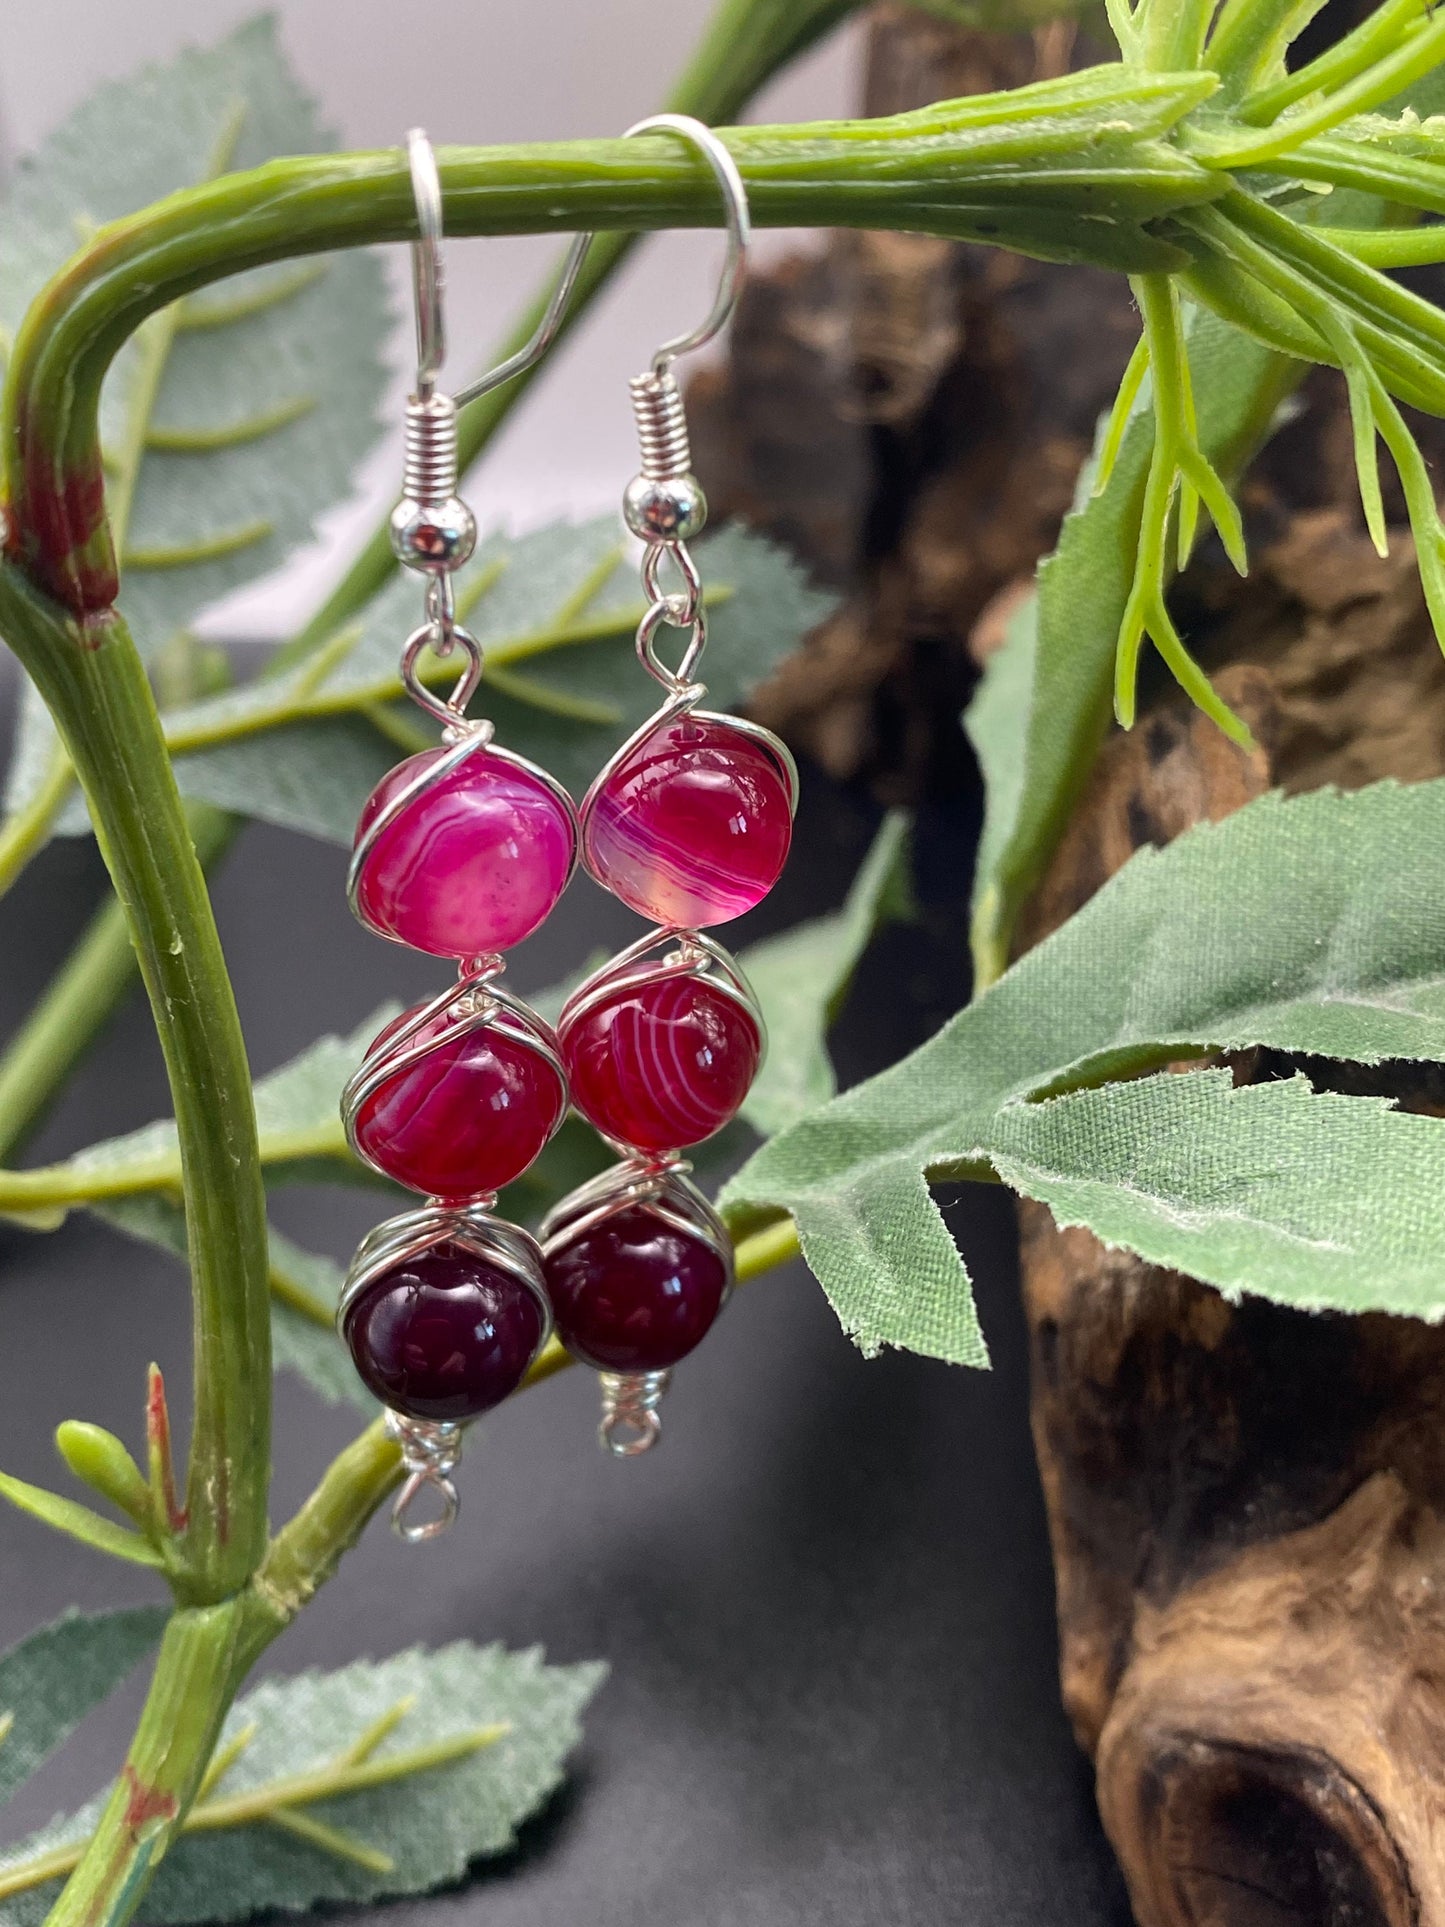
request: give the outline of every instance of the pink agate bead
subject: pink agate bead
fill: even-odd
[[[512,948],[539,927],[563,893],[575,860],[576,830],[572,812],[547,783],[506,756],[487,748],[472,751],[436,782],[400,806],[394,818],[381,826],[355,881],[354,900],[359,917],[377,932],[435,956],[465,958]],[[365,805],[357,829],[357,847],[391,800],[450,752],[440,747],[408,758],[385,776]]]
[[[623,758],[591,798],[584,830],[585,859],[593,875],[632,909],[669,928],[704,928],[730,920],[762,901],[782,871],[791,839],[791,800],[781,761],[762,742],[723,719],[684,714],[656,729]]]
[[[426,1054],[387,1078],[358,1107],[352,1131],[358,1151],[376,1168],[403,1185],[443,1201],[456,1201],[501,1189],[528,1169],[560,1125],[568,1106],[565,1084],[544,1049],[534,1048],[493,1023],[469,1029],[454,1013],[443,1012],[409,1041],[429,1044]],[[416,1016],[414,1009],[394,1020],[374,1040],[361,1074],[396,1032]],[[544,1046],[550,1041],[541,1028],[523,1027],[514,1016],[507,1022],[526,1029]]]
[[[759,1026],[744,1005],[712,984],[685,975],[620,986],[616,991],[563,1016],[558,1038],[577,1109],[607,1137],[633,1148],[656,1153],[693,1146],[717,1132],[738,1111],[757,1070],[763,1045]]]

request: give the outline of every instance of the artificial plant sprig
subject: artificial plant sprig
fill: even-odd
[[[246,1666],[313,1592],[396,1480],[396,1450],[374,1427],[336,1463],[297,1518],[265,1544],[266,1259],[249,1080],[215,935],[144,673],[113,606],[115,565],[95,419],[101,383],[115,350],[152,313],[228,272],[297,254],[409,235],[411,208],[403,171],[391,154],[286,162],[207,183],[100,232],[39,298],[16,339],[5,397],[6,562],[0,568],[0,624],[49,702],[88,798],[143,963],[176,1095],[195,1279],[198,1405],[185,1503],[182,1605],[171,1622],[126,1771],[56,1912],[60,1921],[119,1921],[136,1904],[148,1873],[201,1786],[225,1709]],[[1283,232],[1247,232],[1244,211],[1267,203],[1222,157],[1249,154],[1285,190],[1323,177],[1305,171],[1311,148],[1334,143],[1362,185],[1384,193],[1388,169],[1412,169],[1420,196],[1428,163],[1340,130],[1437,54],[1430,24],[1370,43],[1364,63],[1284,125],[1228,126],[1231,72],[1208,66],[1207,11],[1194,0],[1115,6],[1126,60],[1081,76],[883,121],[729,134],[762,222],[910,226],[1135,273],[1152,311],[1150,352],[1167,365],[1151,391],[1163,441],[1155,525],[1165,530],[1174,499],[1186,549],[1195,492],[1223,526],[1229,512],[1193,454],[1187,359],[1181,364],[1177,276],[1229,320],[1308,360],[1333,360],[1328,341],[1245,265],[1235,238],[1244,235],[1347,314],[1371,375],[1377,420],[1395,425],[1380,397],[1413,400],[1434,380],[1431,328],[1380,286],[1341,274],[1359,261],[1305,256]],[[687,224],[716,219],[710,186],[666,141],[455,151],[443,166],[454,233]],[[1157,548],[1142,543],[1144,608],[1158,619]],[[1278,79],[1256,45],[1244,98]],[[1215,233],[1189,213],[1214,205],[1224,226]],[[787,1250],[792,1233],[769,1226],[770,1249]]]

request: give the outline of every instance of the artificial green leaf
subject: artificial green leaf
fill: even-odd
[[[1046,1096],[1127,1077],[1203,1052],[1256,1045],[1364,1063],[1396,1058],[1445,1061],[1445,782],[1259,800],[1219,824],[1196,828],[1161,852],[1142,850],[1076,915],[912,1056],[782,1133],[758,1152],[723,1194],[730,1221],[744,1227],[782,1209],[796,1217],[804,1252],[847,1328],[869,1352],[888,1343],[972,1364],[984,1359],[966,1273],[929,1194],[926,1181],[1002,1175],[1026,1162],[1027,1132],[1044,1126],[1018,1114]],[[1416,1309],[1417,1295],[1367,1270],[1345,1308]],[[1298,1297],[1300,1287],[1263,1239],[1249,1290]],[[1141,1148],[1171,1165],[1186,1196],[1192,1140],[1159,1132]],[[1318,1134],[1320,1157],[1334,1157],[1334,1110],[1323,1106],[1299,1113]],[[1262,1152],[1252,1143],[1235,1170],[1241,1188],[1259,1176]],[[1438,1237],[1437,1264],[1445,1270],[1445,1217],[1435,1211],[1419,1235]],[[1405,1215],[1417,1207],[1413,1191],[1383,1192],[1381,1207]],[[1321,1265],[1316,1302],[1332,1303],[1333,1274]],[[1190,1267],[1212,1277],[1203,1254]]]
[[[328,1403],[356,1408],[374,1417],[377,1405],[360,1381],[335,1326],[334,1314],[344,1277],[342,1269],[332,1258],[303,1249],[271,1226],[269,1232],[271,1275],[272,1349],[274,1368],[289,1370],[301,1377]]]
[[[825,1040],[859,959],[881,921],[898,907],[900,877],[906,893],[907,817],[897,810],[886,817],[840,910],[805,922],[749,947],[738,959],[764,1009],[768,1035],[768,1055],[743,1107],[742,1116],[761,1135],[768,1137],[827,1101],[838,1087]]]
[[[231,1762],[171,1846],[135,1918],[146,1927],[171,1927],[423,1892],[459,1880],[475,1860],[503,1852],[515,1842],[517,1828],[561,1783],[565,1759],[580,1739],[580,1715],[606,1673],[601,1665],[547,1666],[538,1650],[517,1653],[459,1642],[431,1652],[413,1649],[383,1661],[359,1661],[338,1670],[265,1681],[238,1703],[226,1721],[216,1758]],[[56,1882],[16,1891],[27,1861],[86,1838],[101,1807],[99,1799],[0,1855],[0,1927],[38,1927],[55,1895]],[[335,1794],[337,1778],[357,1789]]]
[[[72,1500],[12,1476],[0,1472],[0,1497],[16,1508],[54,1530],[128,1563],[159,1569],[165,1565],[161,1553],[150,1540]]]
[[[577,526],[559,525],[517,538],[493,536],[456,580],[459,613],[486,653],[489,679],[472,708],[495,719],[499,741],[547,768],[579,797],[613,749],[658,705],[662,693],[636,662],[632,637],[643,607],[636,575],[610,516]],[[417,584],[403,576],[381,593],[352,637],[344,636],[321,676],[314,663],[168,714],[167,727],[182,792],[231,810],[348,844],[369,791],[398,757],[398,746],[367,717],[379,708],[423,747],[435,734],[399,695],[398,661],[401,645],[421,618]],[[733,708],[832,606],[780,548],[735,526],[699,545],[698,557],[709,592],[709,645],[704,667],[712,704]],[[434,672],[448,684],[456,670],[440,663]]]
[[[0,1720],[6,1723],[0,1747],[0,1801],[10,1798],[95,1707],[103,1701],[158,1644],[167,1617],[164,1608],[145,1606],[88,1614],[72,1610],[0,1655]]]
[[[319,517],[349,492],[358,466],[377,438],[385,375],[381,352],[390,323],[382,269],[375,255],[355,249],[325,260],[257,270],[177,305],[148,321],[121,353],[105,387],[101,422],[110,509],[122,554],[122,606],[143,649],[156,649],[226,592],[267,572],[314,533]],[[9,337],[38,289],[97,228],[215,172],[336,145],[286,63],[273,18],[265,15],[219,43],[98,89],[15,174],[0,220],[0,336]],[[30,694],[6,793],[12,811],[32,794],[51,753],[53,737],[39,701]],[[69,827],[84,827],[83,811],[71,811]]]
[[[354,249],[325,261],[258,270],[206,292],[167,314],[175,333],[147,419],[136,418],[139,391],[157,377],[145,331],[118,359],[106,388],[101,432],[108,459],[122,465],[143,451],[124,533],[128,546],[147,551],[181,547],[265,520],[275,525],[264,541],[206,563],[132,571],[121,598],[137,634],[157,646],[223,593],[271,568],[313,533],[318,516],[348,492],[357,467],[375,441],[386,374],[381,355],[390,320],[381,264],[373,254]],[[327,150],[337,144],[285,60],[274,16],[253,20],[217,44],[101,87],[16,172],[0,220],[0,326],[12,333],[36,291],[95,229],[224,168],[248,168],[279,155]],[[253,426],[290,409],[295,419],[220,448],[178,452],[190,433]],[[123,466],[111,470],[112,509],[132,484]]]
[[[1389,1310],[1436,1321],[1445,1315],[1445,1238],[1440,1225],[1440,1200],[1445,1179],[1445,1130],[1438,1119],[1402,1113],[1385,1100],[1314,1093],[1304,1076],[1235,1090],[1229,1072],[1205,1070],[1186,1075],[1162,1074],[1008,1109],[996,1122],[989,1155],[999,1176],[1014,1189],[1048,1204],[1061,1225],[1086,1225],[1107,1244],[1124,1246],[1148,1260],[1207,1280],[1232,1297],[1267,1286],[1273,1301],[1311,1310]]]
[[[360,1383],[332,1322],[343,1275],[335,1261],[297,1246],[272,1226],[268,1237],[271,1268],[272,1355],[275,1368],[294,1371],[329,1403],[346,1405],[374,1416],[375,1405]],[[151,1192],[122,1197],[91,1207],[95,1215],[128,1235],[185,1259],[187,1254],[185,1216],[179,1201],[163,1192]]]
[[[976,983],[986,987],[1006,968],[1014,921],[1038,881],[1090,773],[1110,717],[1116,643],[1134,575],[1134,540],[1153,441],[1151,388],[1145,379],[1107,484],[1094,495],[1095,459],[1086,465],[1055,550],[1038,567],[1037,594],[1015,612],[1005,642],[991,660],[964,722],[984,768],[986,805],[974,890],[972,939]],[[1265,435],[1279,406],[1304,372],[1303,366],[1273,353],[1210,314],[1194,310],[1186,336],[1198,407],[1200,447],[1212,465],[1230,477]]]

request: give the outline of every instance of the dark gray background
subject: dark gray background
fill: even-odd
[[[996,1369],[986,1376],[895,1354],[866,1363],[843,1337],[815,1284],[796,1265],[747,1287],[674,1386],[662,1450],[634,1465],[607,1462],[593,1446],[594,1386],[576,1371],[529,1393],[490,1420],[466,1464],[462,1521],[444,1545],[408,1551],[380,1523],[265,1663],[282,1671],[459,1637],[542,1645],[559,1661],[601,1656],[612,1665],[565,1792],[527,1829],[521,1850],[450,1895],[397,1907],[393,1916],[539,1927],[655,1922],[664,1927],[979,1923],[979,1927],[1123,1927],[1129,1917],[1093,1809],[1089,1777],[1058,1710],[1049,1554],[1027,1430],[1025,1358],[1007,1198],[970,1187],[949,1210],[978,1285]],[[60,1418],[84,1415],[138,1443],[145,1364],[160,1359],[183,1406],[188,1354],[186,1293],[179,1267],[82,1219],[52,1237],[1,1230],[0,1468],[63,1486],[49,1437]],[[384,997],[439,983],[436,967],[368,937],[347,916],[341,850],[252,828],[217,881],[217,907],[257,1071],[269,1070],[326,1029],[350,1026]],[[928,911],[920,928],[890,932],[870,956],[845,1017],[837,1052],[849,1077],[887,1062],[964,995],[961,913],[974,806],[968,797],[922,819],[917,858]],[[51,849],[0,911],[0,1025],[12,1027],[84,916],[100,878],[93,847],[74,842]],[[0,1643],[8,1644],[67,1606],[153,1596],[149,1583],[7,1511],[0,1515]],[[134,999],[31,1149],[54,1157],[167,1108],[146,1010]],[[869,839],[872,810],[808,772],[798,856],[758,931],[835,903]],[[94,1791],[116,1764],[140,1691],[135,1681],[15,1801],[3,1821],[13,1835]],[[278,1384],[275,1513],[285,1513],[356,1424],[283,1375]],[[622,939],[631,920],[582,884],[515,967],[523,989],[553,981],[595,943]],[[341,1255],[374,1204],[318,1191],[287,1199],[286,1228]]]

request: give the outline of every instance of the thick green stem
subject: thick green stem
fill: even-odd
[[[266,1228],[250,1079],[240,1027],[203,878],[163,743],[150,685],[123,621],[116,615],[77,624],[30,586],[12,566],[0,564],[0,629],[46,700],[84,790],[148,992],[168,1071],[179,1137],[190,1242],[195,1317],[194,1408],[186,1522],[177,1540],[182,1592],[194,1602],[218,1601],[245,1583],[265,1548],[269,1457],[270,1375]]]
[[[49,1915],[47,1927],[89,1927],[126,1918],[137,1903],[180,1818],[195,1797],[238,1684],[237,1650],[243,1612],[240,1599],[209,1607],[176,1611],[168,1622],[143,1712],[123,1769],[109,1797],[88,1848]]]
[[[98,910],[26,1021],[0,1056],[0,1166],[8,1162],[41,1118],[63,1082],[109,1020],[134,979],[136,959],[124,912],[112,896]],[[202,869],[208,869],[229,844],[240,822],[209,805],[191,804],[185,812]]]
[[[1145,221],[1217,195],[1221,182],[1161,137],[1218,84],[1209,75],[1143,75],[1109,66],[1005,95],[976,97],[884,121],[726,131],[760,224],[892,226],[994,241],[1045,256],[1147,270],[1179,264],[1174,248],[1144,232]],[[227,273],[328,248],[410,238],[415,220],[408,174],[397,153],[282,160],[191,189],[102,231],[33,304],[17,337],[7,379],[5,453],[12,540],[35,578],[79,613],[108,607],[117,588],[95,424],[100,384],[115,352],[147,315]],[[710,173],[673,139],[662,137],[533,148],[443,150],[439,156],[449,229],[453,234],[715,225],[722,218]]]

